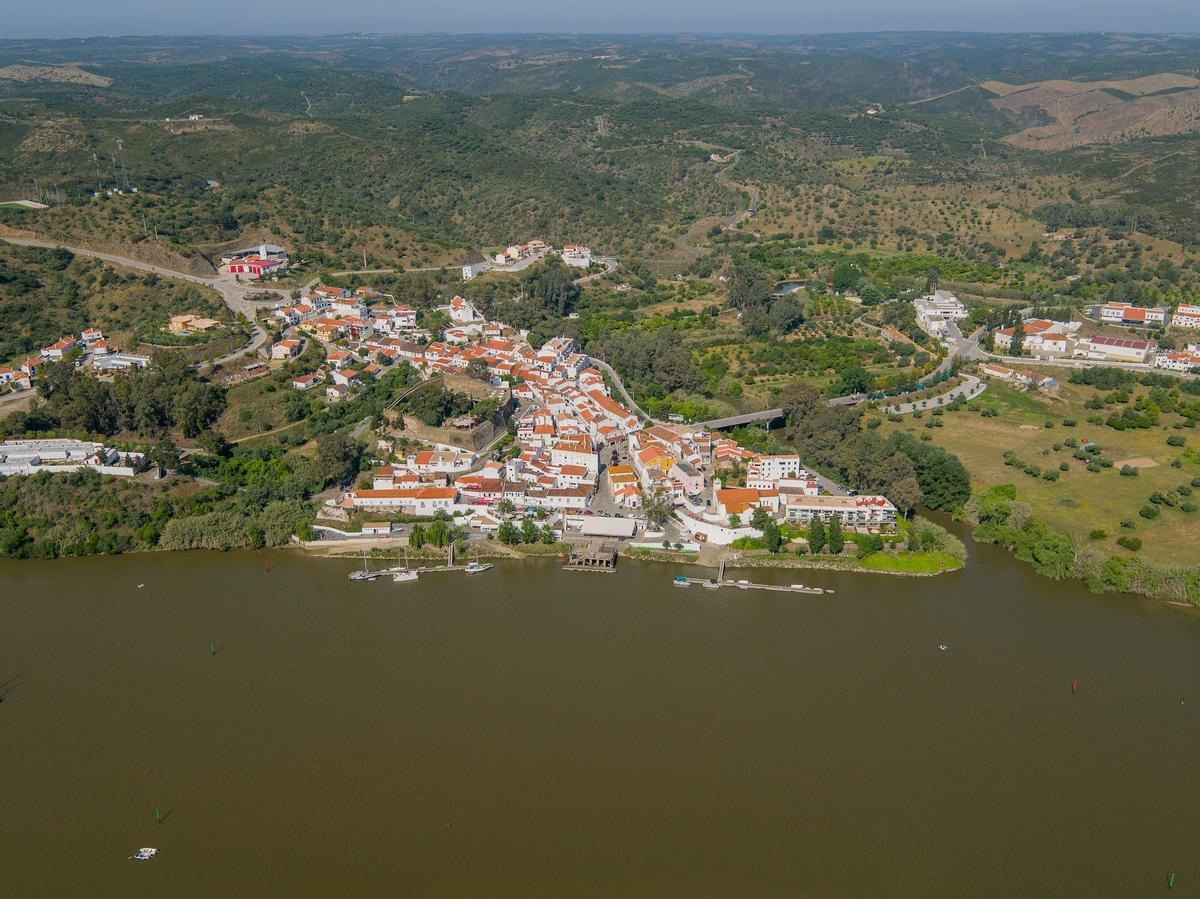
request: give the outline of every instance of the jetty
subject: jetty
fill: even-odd
[[[764,590],[778,592],[801,593],[815,595],[834,594],[832,589],[810,587],[802,584],[780,585],[757,583],[744,580],[729,580],[725,578],[725,563],[723,559],[719,567],[717,577],[712,579],[690,577],[674,579],[678,585],[681,581],[686,581],[688,585],[696,585],[711,589],[724,588],[733,588],[745,590]]]

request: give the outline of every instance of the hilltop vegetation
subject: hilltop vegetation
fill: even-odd
[[[113,344],[127,349],[138,333],[154,338],[165,326],[170,315],[187,312],[222,320],[229,319],[228,311],[215,292],[202,287],[155,276],[119,271],[102,262],[74,256],[66,250],[18,247],[0,242],[0,362],[18,360],[67,335],[78,336],[83,327],[100,327]]]

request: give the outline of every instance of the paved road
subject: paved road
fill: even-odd
[[[67,246],[58,241],[4,237],[0,239],[14,245],[47,248],[63,247],[74,254],[97,259],[127,268],[202,285],[216,290],[232,313],[244,315],[251,323],[250,339],[245,345],[215,360],[219,364],[259,348],[266,342],[268,335],[254,323],[254,315],[259,308],[272,305],[288,298],[288,292],[255,284],[241,284],[233,275],[219,275],[210,278],[177,271],[131,258],[84,248]],[[248,294],[274,294],[270,301],[256,301],[248,299]]]
[[[636,403],[628,392],[620,377],[614,369],[605,362],[595,357],[590,357],[599,369],[609,376],[620,395],[630,409],[653,424],[663,424],[647,413]]]
[[[910,402],[899,403],[882,409],[883,413],[902,415],[911,413],[919,409],[931,409],[946,405],[960,395],[965,396],[968,400],[976,397],[984,391],[986,384],[978,378],[965,374],[961,376],[963,381],[947,392],[936,396]]]
[[[616,257],[593,256],[593,262],[601,264],[605,266],[605,271],[585,276],[574,280],[575,285],[584,285],[600,279],[619,268],[619,263]]]

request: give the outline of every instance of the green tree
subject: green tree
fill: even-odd
[[[642,509],[647,521],[657,529],[662,528],[670,518],[673,513],[674,507],[670,498],[664,492],[655,492],[644,499]]]
[[[1023,321],[1019,319],[1014,326],[1014,330],[1009,349],[1008,354],[1015,357],[1020,357],[1023,353],[1023,349],[1025,334]]]
[[[413,525],[409,535],[408,545],[415,549],[421,549],[425,544],[426,541],[425,528],[419,523]]]
[[[163,438],[155,443],[147,455],[148,459],[163,469],[168,470],[177,468],[180,463],[179,453],[173,442],[167,438]]]
[[[756,507],[751,517],[751,526],[759,530],[764,530],[768,524],[772,520],[770,515],[765,507]]]
[[[763,528],[763,538],[764,544],[768,551],[772,553],[778,553],[782,545],[782,537],[780,529],[774,521],[768,520]]]
[[[839,555],[843,550],[845,541],[840,516],[835,514],[831,517],[828,528],[827,537],[829,552],[834,555]]]
[[[510,546],[515,545],[521,541],[521,534],[517,527],[510,521],[503,521],[500,526],[497,533],[498,540],[502,543]]]
[[[530,518],[526,518],[522,523],[520,531],[520,542],[529,544],[538,542],[539,538],[539,528]]]
[[[819,517],[814,517],[809,525],[808,538],[809,550],[813,553],[819,553],[824,547],[827,539],[825,525]]]

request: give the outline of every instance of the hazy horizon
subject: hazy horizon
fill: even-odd
[[[949,0],[917,0],[901,8],[883,0],[831,1],[798,4],[772,0],[747,0],[733,8],[719,0],[694,0],[688,4],[615,0],[601,7],[542,0],[523,0],[503,6],[476,0],[465,0],[450,11],[444,8],[400,9],[385,0],[352,0],[335,8],[317,0],[296,0],[284,12],[266,20],[248,20],[246,5],[228,0],[214,0],[202,7],[172,8],[145,0],[117,0],[101,5],[81,0],[65,0],[52,6],[24,5],[9,10],[3,39],[76,39],[93,37],[318,36],[356,33],[406,35],[437,34],[488,35],[570,34],[613,35],[617,34],[796,35],[878,32],[1079,33],[1125,32],[1146,35],[1200,32],[1200,3],[1184,9],[1176,0],[1149,0],[1134,7],[1109,0],[1071,0],[1053,5],[1026,0],[1015,0],[1007,6],[977,9]]]

